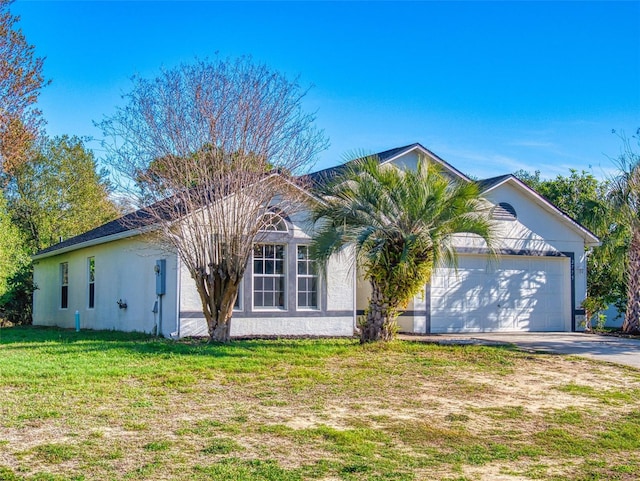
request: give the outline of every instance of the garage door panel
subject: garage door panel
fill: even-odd
[[[431,292],[431,332],[441,332],[518,331],[522,330],[543,331],[568,329],[570,320],[570,264],[568,258],[557,258],[510,256],[503,256],[498,264],[489,264],[485,256],[464,256],[460,255],[458,269],[437,269],[434,273]]]

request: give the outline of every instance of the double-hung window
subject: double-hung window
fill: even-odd
[[[68,308],[68,287],[69,289],[68,280],[68,264],[69,263],[65,262],[60,264],[60,271],[61,291],[60,306],[63,310]]]
[[[286,303],[286,279],[285,260],[286,262],[285,250],[286,246],[282,244],[255,244],[253,251],[253,300],[254,308],[263,309],[285,309]]]
[[[309,246],[300,244],[297,248],[297,305],[299,309],[318,309],[318,277],[315,262],[309,257]]]

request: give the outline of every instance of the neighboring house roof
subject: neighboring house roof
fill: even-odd
[[[34,256],[34,260],[93,245],[133,236],[139,234],[141,230],[150,229],[156,218],[143,208],[79,235],[65,240],[40,251]],[[564,222],[580,232],[583,236],[587,245],[599,245],[599,240],[594,234],[542,196],[511,174],[475,181],[479,186],[481,192],[487,192],[506,182],[513,183],[533,196],[536,201],[548,211],[560,217]],[[438,163],[444,168],[466,181],[472,181],[471,179],[419,143],[414,143],[405,146],[387,150],[373,155],[377,157],[382,164],[392,162],[402,156],[414,151],[427,156]],[[302,177],[303,181],[310,181],[312,186],[327,182],[344,171],[347,167],[360,159],[356,159],[343,164],[318,171]]]

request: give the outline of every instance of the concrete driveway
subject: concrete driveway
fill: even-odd
[[[446,344],[464,343],[483,344],[513,344],[523,349],[534,351],[560,354],[584,356],[592,359],[620,364],[640,369],[640,340],[580,333],[475,333],[473,334],[450,334],[419,336],[401,336],[405,339],[409,339]]]

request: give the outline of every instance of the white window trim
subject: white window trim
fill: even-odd
[[[244,285],[243,278],[239,283],[237,295],[238,307],[233,306],[233,312],[243,312],[244,310]]]
[[[87,258],[87,310],[95,310],[95,300],[96,296],[95,283],[95,256],[91,256]],[[92,308],[90,305],[90,294],[91,284],[93,284],[94,296],[94,304]],[[91,283],[91,260],[93,260],[94,266],[94,279]]]
[[[314,276],[308,275],[300,275],[298,272],[298,247],[309,247],[309,244],[297,244],[296,247],[295,269],[296,275],[295,293],[296,303],[296,310],[301,311],[321,311],[321,305],[320,278],[317,272]],[[298,278],[307,278],[305,279],[316,277],[316,293],[317,307],[299,306],[299,301]]]
[[[287,222],[283,216],[279,212],[270,211],[263,214],[262,219],[263,227],[259,231],[263,233],[275,233],[284,234],[289,233],[289,227]],[[284,229],[276,229],[278,228],[271,229],[263,228],[268,225],[276,227],[280,225],[284,226]],[[277,220],[274,222],[273,220]],[[264,220],[267,219],[267,221]]]
[[[69,265],[68,261],[66,262],[61,262],[59,265],[59,272],[60,288],[58,301],[58,308],[61,310],[68,310],[69,302]],[[62,306],[62,291],[65,286],[67,287],[67,293],[66,298],[67,302],[67,306],[65,307]],[[65,285],[64,281],[63,270],[63,266],[66,266],[66,275],[67,281]]]
[[[255,284],[256,274],[254,268],[255,267],[253,250],[251,260],[252,264],[251,289],[251,296],[252,312],[287,312],[288,310],[288,255],[289,255],[288,248],[288,244],[275,242],[258,242],[254,245],[271,245],[275,246],[279,245],[284,247],[283,271],[284,283],[283,299],[284,307],[255,306]],[[265,274],[257,274],[263,276]]]

